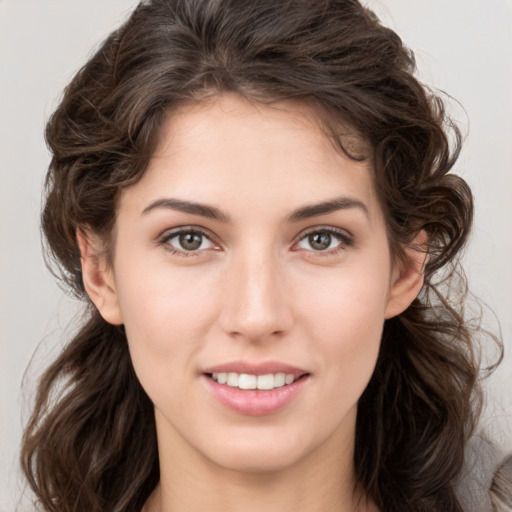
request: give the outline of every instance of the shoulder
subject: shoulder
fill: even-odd
[[[503,458],[503,453],[487,438],[482,434],[476,434],[469,441],[466,447],[464,458],[464,466],[456,486],[455,490],[461,504],[465,512],[493,512],[493,507],[491,501],[489,490],[492,483],[494,474],[500,463]]]

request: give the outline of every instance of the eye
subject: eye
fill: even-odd
[[[204,250],[215,248],[217,247],[206,234],[196,229],[188,229],[184,230],[176,231],[164,235],[159,242],[174,253],[179,253],[187,255],[183,253],[195,253]]]
[[[311,231],[301,238],[296,246],[299,249],[307,250],[317,252],[327,252],[329,253],[336,252],[352,245],[352,239],[346,234],[337,230],[324,228]]]

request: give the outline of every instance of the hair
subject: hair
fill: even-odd
[[[153,406],[137,380],[130,359],[123,327],[106,324],[84,291],[76,234],[79,229],[91,230],[111,245],[119,192],[141,179],[158,143],[160,128],[173,106],[230,91],[256,102],[301,101],[315,106],[342,150],[354,159],[369,160],[386,222],[391,250],[398,263],[420,229],[428,234],[429,246],[422,293],[405,312],[385,322],[379,358],[374,373],[358,405],[354,462],[358,484],[382,511],[461,511],[453,486],[462,468],[465,443],[476,426],[480,409],[479,364],[474,332],[463,316],[465,281],[454,269],[469,233],[473,214],[472,194],[464,180],[450,172],[460,151],[462,136],[446,115],[443,101],[414,77],[415,58],[393,31],[381,25],[377,17],[355,0],[142,0],[126,22],[111,34],[66,88],[62,101],[47,124],[46,137],[52,156],[46,181],[46,201],[41,219],[49,259],[57,263],[63,283],[88,305],[88,320],[41,378],[33,412],[23,438],[21,465],[43,511],[139,511],[160,479]],[[354,134],[369,147],[363,156],[349,153],[346,134]]]
[[[494,512],[512,512],[512,454],[509,454],[504,460],[495,472],[490,489],[490,496]]]

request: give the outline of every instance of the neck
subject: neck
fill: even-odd
[[[210,512],[237,512],[241,510],[245,512],[281,512],[285,510],[294,510],[294,512],[379,512],[374,504],[352,489],[349,494],[343,496],[339,488],[328,490],[320,499],[316,499],[319,488],[313,490],[316,492],[307,492],[311,488],[307,486],[300,489],[294,486],[290,487],[285,486],[283,481],[270,480],[270,474],[268,478],[249,478],[223,486],[218,486],[213,490],[209,490],[204,486],[200,486],[202,490],[198,490],[199,486],[195,485],[195,490],[192,494],[184,488],[178,488],[174,486],[160,483],[151,496],[142,512],[202,512],[206,509]]]
[[[286,510],[297,512],[376,512],[376,508],[358,491],[354,476],[353,459],[353,435],[347,444],[347,439],[331,439],[322,446],[296,463],[283,469],[263,472],[236,471],[224,468],[206,459],[185,444],[173,442],[171,431],[159,437],[161,480],[145,507],[144,512],[229,512],[262,512],[274,512]]]

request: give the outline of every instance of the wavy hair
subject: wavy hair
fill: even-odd
[[[138,382],[130,360],[124,329],[105,322],[88,299],[83,287],[76,231],[85,227],[110,242],[120,190],[140,180],[158,143],[159,129],[172,106],[228,91],[238,93],[253,101],[269,103],[290,99],[312,103],[342,150],[354,159],[369,159],[385,217],[391,249],[397,262],[420,229],[428,233],[429,253],[422,293],[405,312],[385,323],[379,359],[372,378],[359,403],[354,464],[359,485],[383,512],[462,511],[453,488],[463,463],[464,444],[475,427],[480,408],[479,369],[474,337],[462,313],[465,282],[454,283],[456,258],[468,238],[473,214],[472,195],[465,181],[450,172],[460,151],[461,135],[446,116],[442,100],[416,80],[414,57],[393,31],[381,25],[376,16],[355,0],[143,0],[124,24],[112,33],[66,88],[63,99],[47,124],[46,137],[52,156],[46,182],[46,201],[41,218],[49,260],[56,262],[65,285],[88,304],[88,320],[40,379],[34,410],[23,437],[22,466],[42,510],[50,512],[139,512],[160,478],[152,404]],[[348,131],[366,144],[365,154],[351,154]]]

